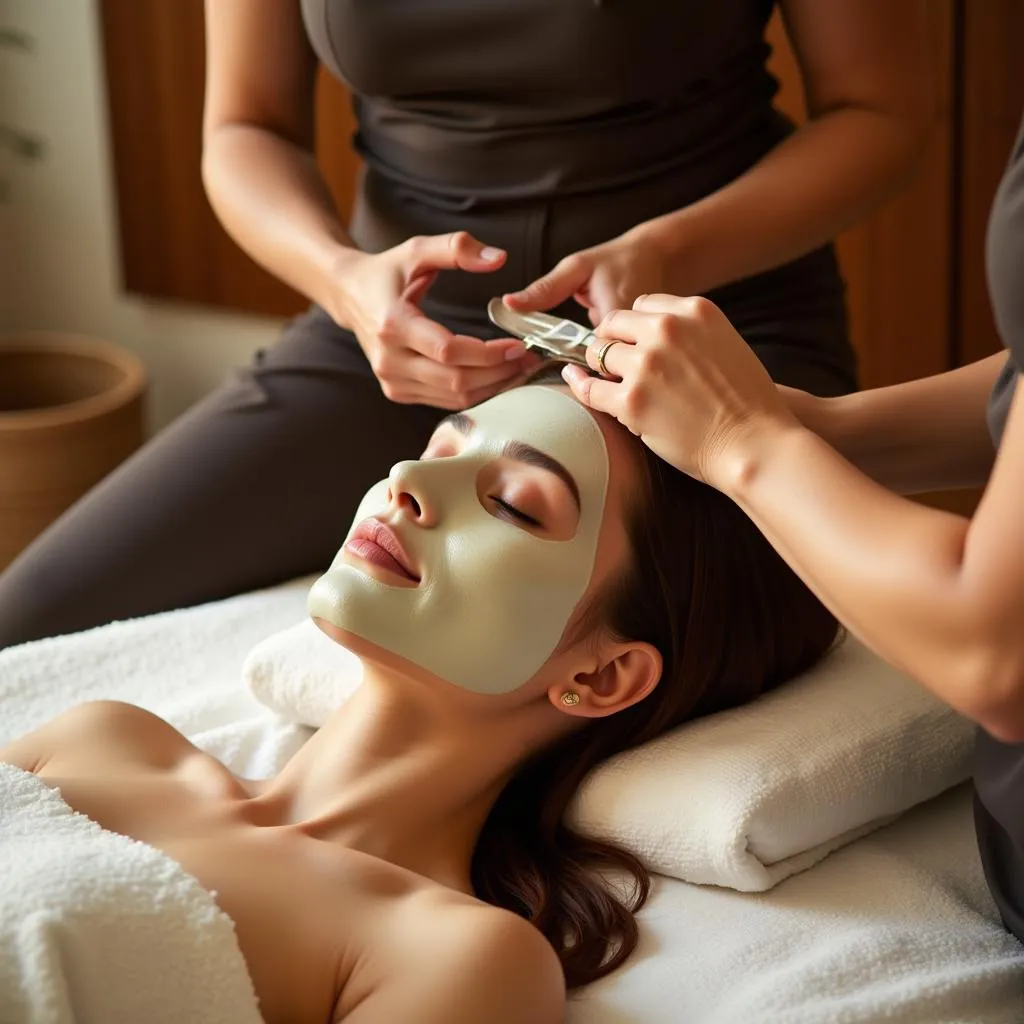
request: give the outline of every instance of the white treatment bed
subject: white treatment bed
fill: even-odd
[[[641,916],[641,945],[626,968],[572,998],[568,1024],[732,1024],[892,1021],[922,1023],[1022,1024],[1024,1020],[1024,948],[1002,929],[984,884],[973,837],[969,786],[961,786],[902,815],[898,820],[834,853],[818,865],[758,895],[657,878],[654,897]],[[241,666],[252,645],[304,617],[306,583],[295,584],[0,652],[0,742],[24,732],[80,701],[102,698],[132,701],[161,715],[236,772],[252,777],[271,775],[310,733],[277,717],[254,699],[242,681]]]

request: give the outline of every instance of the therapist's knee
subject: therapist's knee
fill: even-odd
[[[0,574],[0,650],[26,642],[81,629],[83,605],[88,606],[87,597],[73,594],[73,565],[58,566],[47,557],[44,549],[33,544]]]

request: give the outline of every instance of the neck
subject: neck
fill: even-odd
[[[477,839],[493,803],[522,760],[565,727],[544,699],[491,713],[470,713],[439,701],[429,687],[388,677],[367,664],[362,684],[260,794],[260,799],[304,833],[379,857],[457,889],[470,892],[470,864]]]

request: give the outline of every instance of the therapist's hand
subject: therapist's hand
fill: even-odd
[[[517,338],[488,341],[454,333],[426,316],[417,305],[441,270],[459,270],[472,273],[486,273],[500,268],[506,260],[505,251],[487,247],[464,231],[438,236],[416,237],[376,255],[348,251],[337,274],[339,289],[337,308],[328,310],[340,325],[352,331],[366,355],[386,397],[397,403],[424,404],[447,409],[462,409],[491,397],[529,370],[538,361]]]
[[[549,310],[572,298],[587,310],[592,325],[596,325],[614,309],[629,308],[640,294],[662,292],[668,287],[665,255],[651,239],[638,229],[605,243],[575,253],[563,259],[547,274],[537,279],[521,291],[505,295],[504,300],[510,308],[519,311]]]
[[[617,310],[603,320],[595,333],[604,340],[617,342],[606,351],[605,367],[616,379],[592,378],[580,367],[566,366],[562,374],[576,396],[589,407],[613,416],[664,460],[692,476],[727,492],[736,472],[741,472],[758,450],[785,431],[800,428],[798,420],[751,349],[714,304],[703,298],[681,298],[664,295],[644,295],[637,299],[632,310]],[[599,343],[588,348],[587,362],[598,371]]]

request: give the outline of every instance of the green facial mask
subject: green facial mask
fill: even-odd
[[[339,553],[328,572],[315,582],[307,599],[310,614],[385,649],[466,690],[487,695],[512,692],[534,676],[555,649],[592,576],[608,486],[608,455],[602,432],[590,413],[568,394],[546,386],[528,386],[508,391],[466,412],[475,423],[458,455],[399,464],[392,470],[393,492],[404,491],[434,510],[431,526],[420,525],[414,516],[388,500],[389,480],[377,484],[367,493],[357,511],[352,528],[373,515],[392,525],[422,576],[417,586],[388,585]],[[528,444],[561,463],[577,483],[581,508],[576,533],[568,540],[543,539],[499,517],[481,499],[477,485],[481,472],[502,455],[508,441]]]

